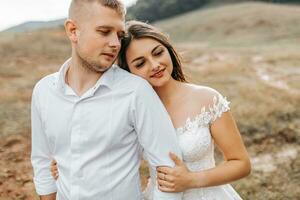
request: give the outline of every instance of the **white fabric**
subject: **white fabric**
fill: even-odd
[[[34,181],[38,195],[45,195],[57,191],[57,200],[138,200],[142,199],[139,174],[140,158],[140,149],[144,147],[146,156],[153,170],[160,165],[175,166],[167,154],[171,151],[181,155],[175,132],[170,119],[160,100],[152,88],[146,81],[123,70],[116,66],[111,67],[108,71],[104,73],[95,85],[79,98],[65,82],[65,76],[70,60],[68,60],[61,68],[59,72],[49,75],[38,82],[34,89],[32,99],[32,163],[34,171]],[[154,194],[154,199],[160,200],[164,199],[168,200],[181,199],[182,193],[174,194],[160,192],[156,187]],[[50,163],[53,158],[58,162],[59,178],[57,182],[50,176]]]
[[[179,143],[183,156],[183,160],[187,166],[192,171],[199,171],[209,169],[215,167],[214,152],[214,146],[210,131],[210,125],[225,112],[229,110],[229,102],[217,92],[215,91],[211,98],[211,103],[208,105],[203,107],[199,114],[193,119],[188,118],[184,126],[176,129]],[[228,184],[226,185],[194,189],[188,190],[183,193],[183,199],[186,200],[241,200],[241,198],[235,190]],[[150,173],[152,178],[150,178],[147,186],[144,192],[143,192],[145,200],[153,200],[153,188],[156,187],[156,183],[155,176],[151,175],[155,172],[151,170]]]

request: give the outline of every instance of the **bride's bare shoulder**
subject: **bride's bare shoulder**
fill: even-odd
[[[186,85],[193,94],[194,95],[196,95],[193,97],[200,97],[198,98],[208,97],[212,97],[220,94],[217,90],[211,87],[202,85],[190,84],[186,84]]]
[[[189,96],[192,98],[199,103],[200,103],[200,106],[205,106],[212,105],[213,103],[213,99],[220,96],[220,94],[216,89],[206,86],[202,85],[190,84],[186,84],[186,86],[190,92],[191,95]]]

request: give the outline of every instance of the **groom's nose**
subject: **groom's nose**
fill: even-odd
[[[120,41],[120,40],[117,34],[112,34],[110,38],[109,39],[109,45],[110,47],[119,48],[121,44]]]

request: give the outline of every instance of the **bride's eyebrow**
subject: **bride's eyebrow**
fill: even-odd
[[[155,50],[159,48],[159,47],[163,45],[158,44],[160,45],[158,45],[152,49],[151,53],[155,52]],[[141,55],[140,57],[138,57],[131,61],[131,63],[132,63],[143,58]]]
[[[155,50],[159,48],[159,47],[163,45],[158,44],[160,45],[158,45],[152,49],[154,50],[151,51],[151,53],[155,52]]]
[[[130,62],[132,63],[143,58],[141,55],[140,57],[136,58]]]

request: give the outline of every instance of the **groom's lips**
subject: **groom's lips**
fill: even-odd
[[[116,54],[112,53],[102,53],[102,55],[104,55],[112,59],[115,58]]]

